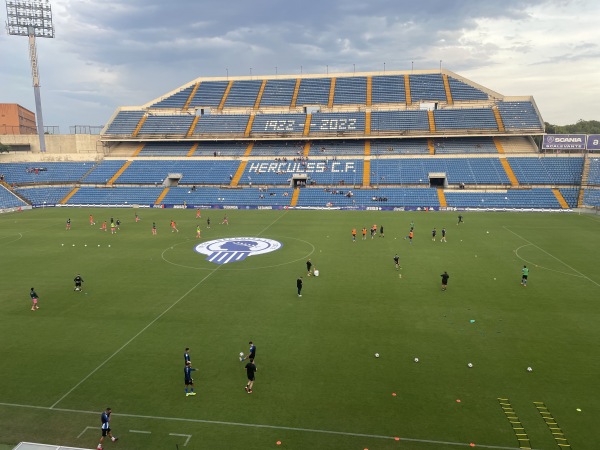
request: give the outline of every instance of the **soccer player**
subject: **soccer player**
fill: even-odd
[[[356,228],[353,228],[352,231],[352,240],[354,243],[356,239],[356,235],[357,233]]]
[[[207,228],[210,229],[210,225],[211,221],[210,222],[210,217],[208,217],[207,220]]]
[[[201,229],[199,224],[196,229],[196,238],[201,238]]]
[[[447,242],[446,237],[446,229],[444,228],[443,227],[441,231],[442,235],[440,242]]]
[[[93,220],[93,216],[94,215],[90,214],[89,219],[90,225],[95,225],[94,218]]]
[[[196,212],[196,219],[201,218],[201,210],[198,208]]]
[[[186,346],[184,353],[184,362],[186,365],[189,361],[190,363],[190,353],[189,355],[190,348],[187,348]]]
[[[393,259],[394,259],[395,267],[397,271],[400,268],[399,263],[399,255],[396,253]]]
[[[464,223],[463,218],[463,217],[460,213],[458,216],[458,220],[457,225],[461,223]]]
[[[176,224],[174,220],[171,220],[170,224],[171,228],[171,231],[174,232],[178,232],[178,230]]]
[[[311,271],[312,263],[310,258],[309,258],[306,263],[307,271],[307,276],[311,276]]]
[[[226,213],[221,224],[225,224],[228,225],[228,218]]]
[[[194,391],[194,382],[192,376],[192,371],[198,370],[196,369],[191,367],[191,363],[188,359],[184,368],[185,384],[185,392],[186,396],[195,396],[196,394]],[[190,391],[188,393],[188,389],[189,387]]]
[[[247,374],[248,381],[246,387],[245,385],[245,389],[249,395],[252,393],[253,384],[255,379],[255,373],[257,370],[255,363],[254,365],[254,360],[251,358],[244,368],[246,370]]]
[[[302,277],[299,277],[297,280],[297,287],[298,297],[302,297],[301,291],[303,286],[303,281]]]
[[[118,438],[113,436],[111,431],[110,424],[110,416],[112,412],[111,408],[109,406],[101,415],[101,434],[100,441],[97,447],[98,450],[102,450],[102,444],[106,435],[110,438],[112,442],[117,442]]]
[[[116,222],[116,229],[119,230],[120,230],[120,225],[121,223],[119,219],[117,219]]]
[[[380,227],[380,233],[379,237],[382,238],[384,237],[384,228],[382,224]]]
[[[71,220],[69,217],[66,222],[66,230],[70,230],[71,228]]]
[[[363,227],[362,232],[362,240],[366,240],[367,228],[365,227]]]
[[[77,274],[77,275],[74,279],[75,284],[74,291],[81,291],[82,289],[82,285],[83,281],[84,281],[80,275],[81,274]]]
[[[414,236],[414,232],[412,227],[409,232],[408,236],[405,237],[405,239],[409,238],[409,243],[412,244],[412,240]]]
[[[115,234],[116,232],[116,226],[114,221],[111,217],[111,225],[110,223],[111,230],[111,234]]]
[[[152,227],[152,235],[156,235],[157,233],[156,225],[155,222],[153,222]]]
[[[30,296],[32,301],[32,305],[31,310],[34,311],[38,309],[39,309],[38,302],[38,296],[33,287],[32,287],[30,291]]]
[[[371,228],[371,239],[373,239],[375,234],[376,234],[377,230],[377,226],[375,223]]]
[[[245,359],[249,359],[253,360],[255,359],[256,349],[256,345],[254,345],[252,341],[249,341],[248,345],[249,344],[250,345],[249,350],[249,354],[244,357],[240,357],[240,361],[244,361]]]
[[[447,287],[449,276],[449,275],[446,271],[441,275],[442,280],[442,284],[441,288],[443,292],[444,291],[448,288]]]
[[[101,230],[106,232],[107,230],[107,223],[108,222],[104,221],[101,227]]]
[[[522,274],[521,285],[522,285],[526,288],[527,284],[529,269],[526,265],[524,265],[522,270]]]
[[[137,224],[140,220],[140,219],[137,213],[135,215],[135,221]]]
[[[436,240],[436,236],[437,232],[436,228],[434,227],[432,231],[432,241],[435,241]]]

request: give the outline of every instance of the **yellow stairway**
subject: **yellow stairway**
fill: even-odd
[[[300,188],[296,187],[293,192],[293,193],[290,205],[291,207],[295,207],[297,204],[299,196],[300,190]]]
[[[108,186],[110,186],[114,184],[114,183],[123,172],[131,165],[132,161],[126,161],[124,165],[119,169],[107,183]]]
[[[435,133],[436,131],[434,115],[433,111],[429,110],[428,112],[429,130],[431,133]]]
[[[155,201],[154,205],[159,205],[162,201],[169,191],[170,189],[169,187],[165,187],[159,196]]]
[[[504,157],[500,157],[500,161],[505,170],[506,173],[510,181],[512,186],[518,186],[519,184],[517,179],[508,161]]]
[[[569,207],[568,203],[567,203],[559,189],[555,188],[553,188],[552,191],[560,205],[562,209],[568,209]]]
[[[410,106],[412,104],[410,86],[410,82],[409,75],[405,74],[404,77],[405,92],[406,102],[407,106]]]
[[[243,174],[247,164],[247,161],[242,161],[235,174],[231,182],[231,186],[238,186],[238,184]]]
[[[449,84],[448,76],[444,73],[442,76],[448,105],[452,105],[453,104],[453,100],[451,90]]]
[[[191,92],[186,102],[182,108],[182,110],[187,110],[198,89],[200,85],[200,82],[197,82]]]
[[[495,108],[492,108],[497,124],[498,128],[498,131],[503,132],[505,131],[505,129],[501,115],[499,110],[496,106]]]
[[[66,204],[69,200],[79,189],[79,187],[76,187],[70,191],[60,202],[60,204]]]
[[[438,198],[440,205],[440,207],[447,207],[447,204],[443,188],[438,188],[437,191]]]

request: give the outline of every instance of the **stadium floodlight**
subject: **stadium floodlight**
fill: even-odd
[[[54,38],[54,28],[52,18],[52,12],[49,0],[6,0],[7,16],[6,28],[9,35],[22,36],[27,36],[29,39],[29,51],[34,91],[36,110],[37,126],[41,153],[46,151],[39,79],[39,75],[36,44],[35,37]]]

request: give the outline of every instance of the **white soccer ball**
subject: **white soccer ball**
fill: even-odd
[[[468,367],[471,368],[473,367],[473,364],[472,363],[468,363]]]
[[[379,353],[375,353],[375,357],[378,358],[379,358],[380,354],[379,356]]]
[[[240,357],[243,357],[244,355],[243,351],[242,353],[241,351],[239,354]]]
[[[417,363],[419,362],[419,358],[417,357],[418,358],[414,358],[414,362]]]
[[[527,367],[527,371],[530,372],[532,372],[533,368],[532,370],[532,367]]]
[[[486,231],[486,234],[489,234],[489,231]]]

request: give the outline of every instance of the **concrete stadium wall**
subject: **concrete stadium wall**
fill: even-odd
[[[2,159],[6,161],[5,158],[16,155],[20,160],[27,161],[27,155],[33,155],[34,160],[51,160],[46,158],[51,156],[56,157],[62,155],[71,155],[77,161],[77,155],[82,155],[84,160],[95,159],[97,154],[103,154],[103,149],[99,135],[81,134],[73,134],[69,135],[45,135],[46,149],[46,154],[40,152],[39,136],[35,135],[0,135],[0,142],[9,146],[13,144],[29,144],[31,148],[31,152],[12,152],[7,155],[3,154]]]

